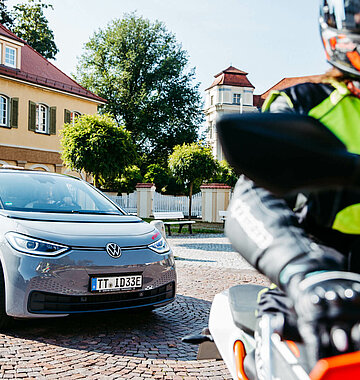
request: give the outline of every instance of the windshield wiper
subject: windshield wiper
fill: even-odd
[[[90,214],[103,215],[123,215],[119,212],[113,211],[107,211],[109,212],[103,211],[96,211],[76,210],[72,210],[69,212],[76,214],[87,214],[92,215]]]

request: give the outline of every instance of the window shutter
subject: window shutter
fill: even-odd
[[[70,123],[71,121],[71,111],[70,111],[66,109],[64,109],[64,123]]]
[[[14,128],[18,128],[18,114],[19,102],[19,98],[12,98],[11,100],[10,119],[10,127]]]
[[[28,130],[31,131],[35,131],[36,127],[36,103],[29,101],[29,105],[28,122]]]
[[[56,135],[56,107],[50,107],[50,115],[49,130],[49,134],[52,135]]]

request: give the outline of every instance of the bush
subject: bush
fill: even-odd
[[[144,176],[144,181],[148,183],[154,183],[158,192],[165,192],[170,179],[170,175],[169,171],[162,167],[161,165],[157,164],[152,164],[147,167],[147,170]]]
[[[124,171],[121,175],[114,178],[107,178],[101,180],[101,187],[106,190],[110,191],[114,191],[119,194],[124,193],[131,193],[135,191],[136,185],[137,183],[142,182],[143,178],[141,174],[140,170],[135,164],[130,166],[126,167]]]
[[[97,186],[97,180],[101,178],[114,178],[121,175],[128,166],[133,164],[137,159],[136,149],[131,139],[131,134],[124,127],[116,125],[116,121],[107,115],[81,115],[75,119],[74,125],[67,123],[63,125],[61,142],[62,148],[62,158],[66,166],[74,170],[84,171],[93,175],[94,181],[94,185]]]
[[[232,187],[234,187],[238,179],[238,177],[235,172],[233,168],[229,166],[229,164],[224,160],[219,162],[217,162],[217,167],[216,171],[214,175],[210,180],[210,182],[217,183],[223,183],[228,185]]]

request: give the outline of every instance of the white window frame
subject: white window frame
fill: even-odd
[[[241,103],[241,94],[239,93],[234,93],[233,96],[233,104],[240,105]]]
[[[10,106],[9,98],[4,95],[1,94],[0,97],[0,126],[4,127],[8,127],[9,125],[9,104]],[[5,105],[4,110],[3,108],[3,104]]]
[[[71,111],[70,114],[70,124],[74,126],[75,122],[75,119],[80,116],[81,116],[81,113],[77,111]]]
[[[35,130],[36,132],[48,134],[49,132],[49,107],[46,105],[41,103],[37,103],[39,104],[36,104],[36,126]]]
[[[16,62],[17,58],[17,49],[14,48],[9,46],[5,46],[5,65],[14,68],[18,67],[17,66]],[[8,56],[8,51],[11,52],[13,52],[13,60],[9,61],[8,58],[10,57],[10,53]],[[12,56],[11,57],[12,59]]]

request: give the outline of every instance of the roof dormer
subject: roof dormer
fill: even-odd
[[[10,68],[21,70],[21,48],[25,45],[21,42],[7,37],[3,35],[0,35],[0,64]]]

